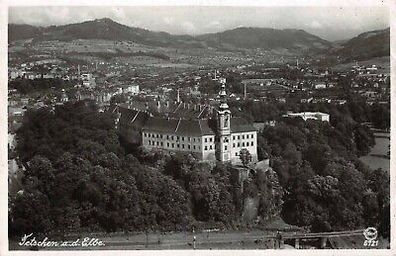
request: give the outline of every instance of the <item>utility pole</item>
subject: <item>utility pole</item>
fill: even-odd
[[[244,100],[246,100],[247,96],[247,86],[245,82],[244,84]]]
[[[145,246],[147,249],[148,245],[148,232],[146,229],[145,233],[146,237],[146,244]]]
[[[193,248],[195,251],[196,247],[196,238],[195,233],[195,229],[194,226],[192,231],[193,235]]]

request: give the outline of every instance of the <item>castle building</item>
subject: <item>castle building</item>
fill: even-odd
[[[137,109],[122,109],[120,119],[120,133],[130,141],[136,142],[140,140],[143,147],[149,150],[159,149],[168,151],[190,153],[198,159],[204,161],[216,161],[236,163],[240,163],[239,153],[241,149],[247,149],[251,155],[253,162],[257,161],[257,131],[252,123],[248,123],[245,119],[237,117],[232,117],[231,112],[227,103],[227,98],[225,80],[221,80],[222,84],[220,94],[220,104],[216,113],[215,118],[201,117],[186,118],[184,115],[178,118],[174,116],[169,117],[161,117],[150,115],[145,111]],[[176,109],[180,112],[180,104]],[[134,138],[130,137],[134,133]],[[137,134],[142,137],[136,137]]]

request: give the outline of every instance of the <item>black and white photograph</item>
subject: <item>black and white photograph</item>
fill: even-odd
[[[9,252],[22,251],[103,251],[113,250],[133,252],[139,250],[184,252],[188,254],[209,251],[237,250],[242,253],[253,250],[261,255],[274,251],[341,249],[380,250],[386,254],[391,252],[391,84],[391,3],[383,0],[369,6],[353,0],[354,5],[238,5],[201,5],[197,2],[189,5],[93,5],[79,4],[75,0],[73,5],[9,5],[6,32],[7,77],[2,90],[6,89],[7,133],[8,187],[3,190],[8,226],[4,241]]]

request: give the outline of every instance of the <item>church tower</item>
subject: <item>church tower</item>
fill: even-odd
[[[221,83],[220,100],[220,106],[218,112],[218,121],[217,125],[218,129],[217,133],[218,135],[217,144],[217,148],[218,160],[222,162],[231,160],[231,147],[230,149],[231,133],[230,123],[231,121],[231,112],[227,103],[227,96],[225,88],[226,86],[226,78],[219,79]]]

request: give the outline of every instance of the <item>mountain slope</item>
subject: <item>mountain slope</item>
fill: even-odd
[[[24,24],[9,24],[8,27],[8,41],[11,42],[13,41],[26,39],[33,38],[42,33],[42,28]]]
[[[25,39],[33,37],[35,41],[60,40],[89,39],[105,39],[117,41],[130,41],[141,44],[153,46],[175,47],[192,46],[198,47],[200,46],[191,36],[178,36],[163,32],[155,32],[144,29],[126,26],[107,18],[84,22],[59,26],[52,26],[35,30],[33,34],[30,30],[17,37],[12,35],[18,34],[21,29],[20,27],[26,25],[21,25],[9,24],[9,31],[9,41],[21,39]]]
[[[390,54],[390,28],[382,30],[371,31],[363,33],[351,39],[337,47],[330,50],[330,55],[335,55],[339,56],[346,61],[359,60],[363,60],[372,58],[376,57],[389,56]]]
[[[260,48],[266,50],[281,48],[290,49],[325,49],[330,47],[331,43],[318,37],[301,30],[291,29],[277,30],[279,29],[243,27],[227,31],[199,36],[197,38],[206,42],[208,46],[219,48],[235,47],[238,48]]]

